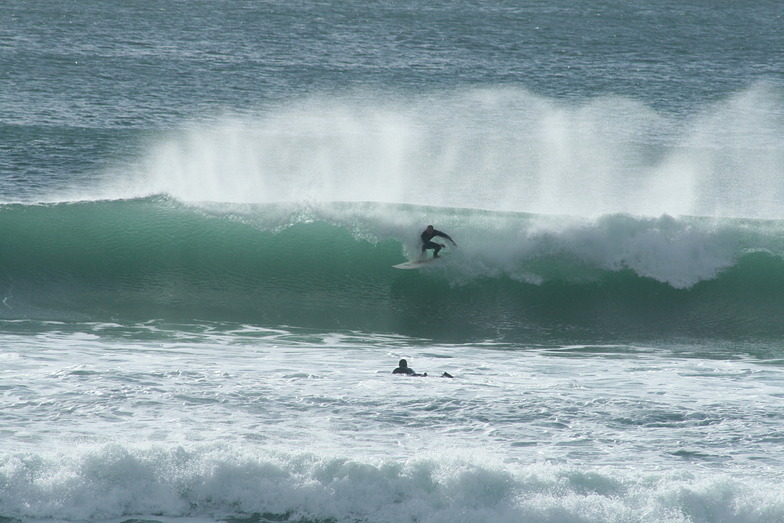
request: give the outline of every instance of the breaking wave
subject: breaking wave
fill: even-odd
[[[774,221],[614,214],[587,218],[378,203],[267,204],[183,203],[168,197],[158,196],[138,199],[48,204],[8,204],[0,206],[2,319],[18,318],[133,321],[145,319],[252,321],[260,324],[382,332],[451,339],[522,338],[531,332],[581,335],[603,332],[602,336],[657,335],[779,336],[784,303],[779,299],[784,283],[784,223]],[[418,233],[427,222],[449,232],[459,243],[438,263],[417,271],[398,271],[391,266],[418,256]]]

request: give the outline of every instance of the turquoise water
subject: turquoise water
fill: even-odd
[[[427,2],[68,2],[11,0],[0,6],[0,418],[0,520],[12,522],[475,522],[780,521],[784,514],[781,488],[784,380],[780,320],[784,311],[784,83],[779,56],[784,44],[784,9],[779,2],[661,2]],[[430,222],[456,239],[441,262],[414,272],[391,267],[419,255],[418,234]],[[400,357],[431,378],[409,379],[390,375]]]
[[[707,342],[753,338],[775,344],[781,336],[783,243],[779,220],[632,217],[624,214],[585,218],[371,203],[310,204],[307,208],[280,204],[183,204],[170,198],[154,197],[145,199],[44,204],[8,204],[0,208],[0,227],[6,248],[0,260],[4,276],[3,319],[74,321],[216,320],[270,326],[287,325],[324,330],[338,329],[431,338],[435,341],[474,342],[490,339],[506,342],[593,343],[685,339]],[[416,228],[423,215],[447,225],[461,240],[460,247],[451,247],[443,261],[414,272],[393,270],[391,265],[419,257]]]

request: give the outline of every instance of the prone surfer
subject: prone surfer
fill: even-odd
[[[408,367],[406,359],[401,359],[397,368],[392,371],[393,374],[402,374],[412,376],[422,376],[426,377],[428,373],[421,374],[417,374],[412,368]]]
[[[408,367],[407,360],[405,359],[401,359],[397,368],[392,371],[393,374],[401,374],[411,376],[427,377],[429,375],[427,373],[419,374],[415,372],[412,368]],[[446,372],[444,372],[441,377],[453,378],[453,376]]]
[[[434,229],[433,225],[428,225],[426,229],[421,233],[422,247],[421,249],[423,256],[427,249],[434,249],[433,258],[439,257],[438,252],[446,245],[433,242],[432,239],[437,236],[442,237],[450,241],[453,245],[457,246],[456,242],[447,234],[441,231]]]

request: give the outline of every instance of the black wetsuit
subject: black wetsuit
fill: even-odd
[[[416,372],[412,369],[408,367],[398,367],[391,372],[394,374],[403,374],[414,375],[415,373]]]
[[[449,235],[438,230],[433,229],[429,233],[427,229],[421,233],[422,247],[422,254],[428,249],[434,249],[434,257],[438,256],[438,252],[442,249],[441,245],[431,241],[436,236],[442,237],[454,243],[452,239]]]

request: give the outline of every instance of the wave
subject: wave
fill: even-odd
[[[382,332],[448,339],[519,339],[534,333],[541,337],[700,335],[705,336],[779,336],[784,305],[780,297],[784,282],[784,223],[776,221],[631,216],[623,214],[586,218],[373,203],[273,204],[187,204],[162,196],[141,199],[44,204],[9,204],[0,206],[0,318],[136,321],[150,319],[234,321],[324,329]],[[418,233],[429,222],[450,233],[460,243],[439,262],[419,271],[398,271],[391,266],[418,256]]]
[[[753,478],[729,478],[718,474],[695,477],[692,473],[675,471],[642,474],[598,468],[589,469],[543,464],[512,466],[487,460],[480,465],[472,464],[470,458],[450,456],[405,462],[371,463],[336,457],[213,448],[136,449],[115,445],[75,450],[63,455],[8,455],[0,458],[0,479],[5,487],[0,495],[1,519],[9,521],[27,520],[110,521],[132,517],[127,521],[216,521],[265,523],[276,521],[305,522],[363,521],[392,522],[404,520],[430,522],[471,521],[568,521],[663,520],[771,521],[781,519],[780,488],[763,475]]]

